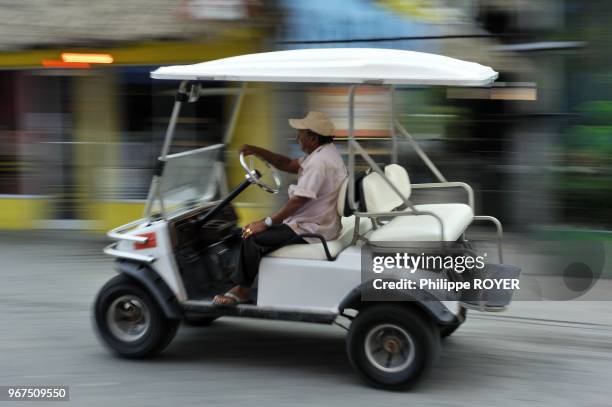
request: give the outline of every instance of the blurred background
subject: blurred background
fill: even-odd
[[[202,405],[244,405],[371,405],[474,406],[609,406],[612,359],[612,315],[609,311],[612,283],[611,269],[607,256],[612,238],[612,63],[612,2],[603,0],[115,0],[0,0],[0,327],[0,385],[70,385],[73,405]],[[547,268],[557,275],[574,276],[571,265],[588,263],[588,284],[577,289],[566,281],[562,298],[543,294],[536,298],[573,299],[590,290],[595,301],[535,302],[516,300],[506,314],[469,313],[467,323],[447,341],[431,378],[413,393],[380,393],[363,386],[355,379],[345,356],[344,333],[339,327],[226,318],[205,329],[185,326],[161,358],[145,362],[115,359],[97,342],[90,326],[91,306],[97,291],[114,273],[111,258],[102,254],[106,230],[141,217],[178,83],[151,80],[148,74],[159,66],[196,63],[240,54],[313,47],[378,47],[431,52],[488,65],[501,74],[493,89],[410,88],[398,90],[395,98],[401,121],[450,181],[466,181],[475,188],[477,213],[497,216],[505,226],[505,261],[523,267],[523,276],[533,277],[542,289],[552,285],[540,274]],[[255,143],[296,157],[299,153],[288,117],[302,117],[310,108],[327,112],[336,123],[338,148],[346,151],[346,89],[341,87],[255,84],[249,87],[223,163],[228,189],[245,179],[236,154],[241,143]],[[216,92],[184,107],[177,129],[173,152],[220,143],[233,107],[236,83],[208,83]],[[356,96],[357,134],[378,163],[389,163],[389,94],[382,88],[362,87]],[[251,187],[235,202],[242,222],[265,216],[284,199]],[[399,163],[408,168],[412,183],[435,181],[406,141],[400,143]],[[548,239],[565,241],[551,249],[532,242]],[[540,268],[538,257],[549,262]]]
[[[476,191],[478,211],[499,217],[510,231],[540,230],[605,237],[612,224],[608,201],[612,198],[612,60],[608,51],[612,5],[608,1],[546,0],[463,0],[459,1],[383,0],[290,1],[286,0],[175,0],[71,2],[57,0],[0,2],[0,206],[0,229],[74,229],[100,232],[139,217],[163,138],[177,84],[149,79],[149,72],[161,65],[194,63],[245,53],[312,47],[379,47],[432,52],[481,63],[499,71],[500,77],[494,89],[404,89],[397,94],[401,120],[450,180],[468,181]],[[257,86],[246,98],[226,162],[230,188],[241,180],[235,150],[246,141],[297,154],[293,133],[286,124],[287,117],[303,115],[309,107],[329,112],[337,123],[339,146],[346,131],[345,88]],[[205,98],[184,112],[179,123],[176,146],[190,148],[220,142],[234,96],[222,94]],[[384,91],[365,88],[357,97],[358,136],[374,141],[367,146],[381,163],[388,159],[388,99]],[[253,191],[241,196],[239,205],[243,221],[265,213],[279,202]],[[414,182],[430,182],[431,177],[407,144],[401,148],[400,162],[408,167]],[[65,53],[97,54],[100,60],[66,60]]]

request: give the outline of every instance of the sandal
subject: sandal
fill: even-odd
[[[218,306],[235,306],[241,304],[249,303],[251,301],[250,298],[241,298],[232,292],[230,291],[222,295],[218,295],[214,297],[212,303]],[[231,301],[227,301],[228,298]]]

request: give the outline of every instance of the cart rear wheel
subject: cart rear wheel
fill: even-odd
[[[395,305],[377,305],[359,313],[351,325],[347,339],[347,352],[352,365],[362,378],[372,386],[386,389],[395,390],[407,389],[416,384],[431,368],[438,356],[440,347],[439,335],[435,326],[424,318],[417,312],[406,307]]]
[[[127,357],[145,357],[154,355],[160,352],[171,342],[177,331],[179,321],[167,318],[157,303],[146,290],[133,279],[126,275],[120,274],[112,279],[100,290],[95,303],[94,320],[97,332],[103,343],[119,355]]]

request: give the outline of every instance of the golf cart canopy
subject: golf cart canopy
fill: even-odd
[[[200,97],[213,94],[201,87],[201,81],[230,81],[241,82],[242,86],[231,90],[236,96],[221,147],[230,143],[248,82],[293,83],[323,83],[346,84],[348,88],[348,112],[347,165],[349,177],[346,183],[346,201],[355,219],[393,216],[402,231],[406,229],[400,222],[403,215],[427,215],[434,221],[426,229],[439,231],[439,240],[454,241],[456,232],[462,233],[465,221],[489,221],[497,227],[500,259],[502,264],[501,246],[502,226],[495,217],[475,215],[473,191],[468,184],[448,181],[401,123],[394,107],[395,87],[408,85],[425,86],[433,85],[446,86],[490,87],[499,75],[489,67],[474,63],[432,54],[390,49],[350,48],[322,48],[272,52],[244,55],[190,65],[161,67],[151,73],[151,78],[181,81],[176,96],[158,166],[160,170],[153,177],[145,211],[145,218],[167,216],[164,200],[181,210],[214,196],[214,190],[190,175],[203,161],[212,162],[214,158],[195,157],[196,154],[214,155],[214,148],[168,155],[182,104],[196,102]],[[451,211],[442,215],[418,209],[386,173],[355,137],[355,101],[357,87],[378,85],[389,88],[391,119],[389,124],[391,147],[390,164],[398,164],[399,136],[405,138],[439,182],[432,184],[409,185],[409,188],[463,188],[467,195],[466,216],[457,216]],[[410,210],[399,213],[385,208],[364,212],[358,204],[355,185],[356,155],[361,157],[379,179],[376,184],[391,191],[390,195],[397,198]],[[248,178],[205,216],[212,217],[252,182],[263,188],[265,183],[258,182],[262,173],[246,165],[242,155],[239,160]],[[162,180],[172,172],[163,170],[175,166],[178,183]],[[360,221],[356,221],[352,243],[358,239]],[[212,168],[195,172],[199,174],[212,174]],[[152,211],[154,202],[159,202],[159,211]],[[327,260],[333,259],[331,252],[326,251]],[[220,179],[219,186],[223,187],[227,182]],[[277,193],[278,189],[270,188],[268,192]],[[398,173],[396,178],[409,180]],[[375,191],[374,195],[382,195]]]
[[[327,48],[323,49],[307,49],[251,54],[227,58],[196,64],[161,67],[151,73],[153,79],[234,81],[245,82],[288,82],[409,85],[483,86],[490,86],[497,78],[499,74],[489,67],[448,57],[426,53],[389,49],[357,48]]]

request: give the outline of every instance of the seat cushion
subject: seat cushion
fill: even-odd
[[[323,260],[327,260],[327,258],[322,243],[312,243],[308,244],[295,244],[282,247],[268,254],[269,258],[270,257],[306,259]],[[335,257],[343,250],[351,244],[355,223],[355,215],[348,217],[342,217],[342,230],[337,240],[327,241],[328,248],[332,256]],[[367,232],[371,227],[371,221],[367,218],[362,218],[360,224],[360,234]]]
[[[407,216],[397,216],[387,223],[370,233],[367,237],[371,242],[382,242],[421,241],[425,242],[434,241],[440,241],[440,226],[437,219],[428,215],[411,215]],[[431,204],[415,205],[416,210],[431,212],[440,217],[444,225],[444,241],[456,241],[462,234],[473,219],[473,213],[469,205],[454,203],[449,204]]]

